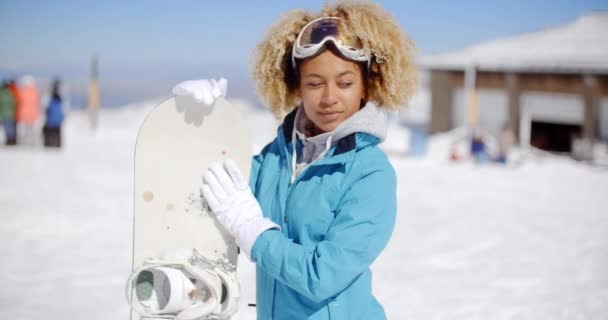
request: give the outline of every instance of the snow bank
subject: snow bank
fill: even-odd
[[[374,292],[391,319],[603,319],[608,312],[608,215],[608,172],[564,159],[544,158],[540,161],[527,161],[518,167],[455,165],[439,160],[450,136],[432,137],[429,158],[414,160],[402,156],[404,130],[392,125],[386,147],[398,175],[398,217],[393,236],[387,248],[374,264]],[[128,319],[129,310],[122,291],[131,267],[131,246],[134,143],[139,125],[157,101],[150,101],[123,108],[101,111],[98,131],[92,131],[87,127],[84,114],[73,112],[66,122],[63,150],[45,150],[40,147],[0,148],[0,258],[0,319]],[[248,122],[253,132],[254,149],[258,149],[275,135],[276,123],[270,113],[257,109],[245,100],[234,99],[235,104],[247,111]],[[255,267],[241,256],[239,271],[243,289],[241,308],[236,319],[255,319],[255,309],[246,305],[255,302]]]

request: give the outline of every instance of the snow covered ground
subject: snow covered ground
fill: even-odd
[[[566,160],[553,158],[529,159],[518,167],[477,166],[470,164],[449,164],[433,150],[426,159],[409,159],[399,155],[406,132],[393,125],[385,147],[398,174],[399,213],[396,228],[388,247],[373,266],[375,293],[391,319],[607,319],[608,308],[608,172]],[[62,150],[45,150],[39,147],[0,148],[0,319],[127,319],[129,312],[123,290],[131,265],[133,150],[138,126],[155,102],[149,102],[101,112],[99,130],[89,130],[82,114],[70,113],[64,132],[65,146]],[[238,101],[248,113],[254,136],[254,149],[258,150],[275,135],[276,123],[268,113],[253,110],[245,101]],[[242,258],[239,269],[243,290],[242,306],[236,319],[255,319],[255,310],[245,304],[254,302],[254,267]]]

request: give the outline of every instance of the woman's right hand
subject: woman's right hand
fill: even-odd
[[[189,80],[178,83],[173,89],[173,94],[180,96],[192,96],[194,100],[206,106],[212,106],[218,98],[226,96],[227,86],[227,80],[224,78],[220,78],[219,80],[211,79]]]

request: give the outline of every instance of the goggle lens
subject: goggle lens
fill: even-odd
[[[349,47],[355,50],[364,49],[358,38],[351,34],[347,31],[343,21],[336,18],[325,18],[313,22],[306,26],[301,32],[298,45],[303,48],[307,48],[322,43],[327,37],[331,37],[339,45]]]

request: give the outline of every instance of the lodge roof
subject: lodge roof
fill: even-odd
[[[604,11],[582,16],[570,23],[561,26],[549,28],[540,31],[502,38],[480,43],[467,48],[434,55],[425,56],[420,60],[423,67],[434,70],[462,70],[472,67],[482,71],[499,71],[556,73],[608,74],[608,12]]]

